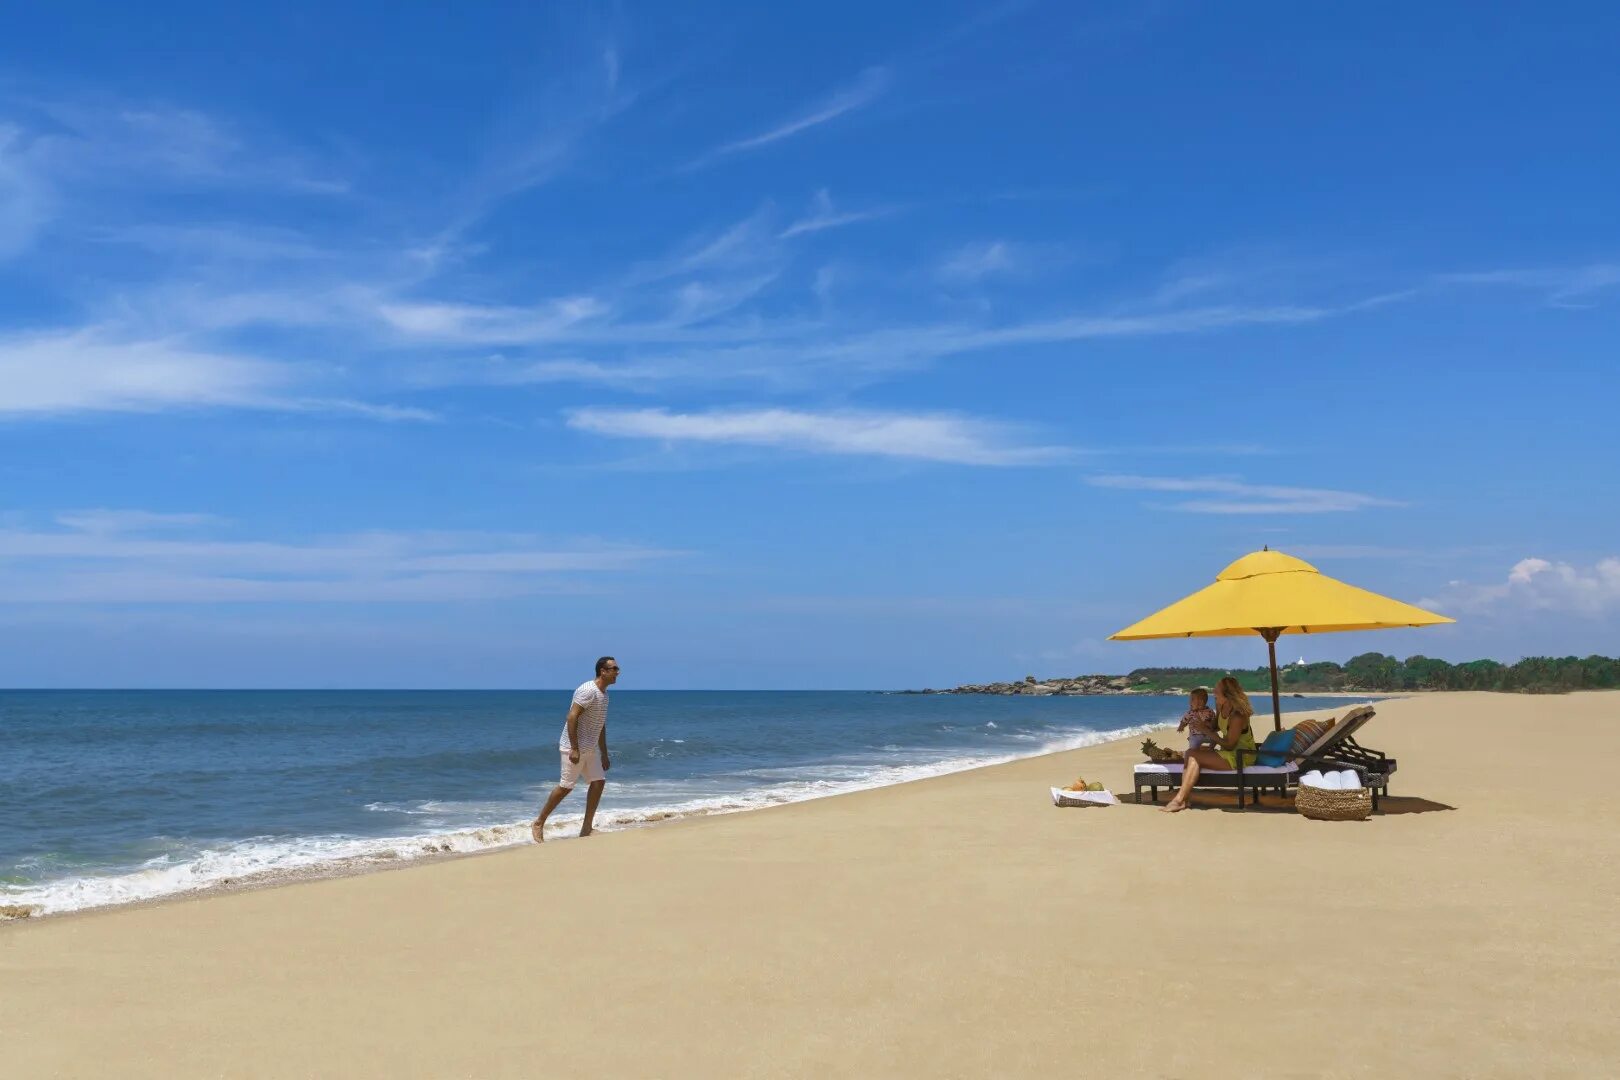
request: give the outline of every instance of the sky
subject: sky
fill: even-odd
[[[1620,146],[1614,137],[1620,9],[1608,4],[1053,2],[767,5],[700,1],[681,4],[34,5],[11,12],[0,45],[0,685],[30,687],[553,687],[577,684],[601,653],[621,658],[621,688],[899,688],[1185,664],[1262,664],[1259,639],[1108,643],[1107,634],[1208,583],[1231,560],[1269,544],[1347,581],[1455,616],[1452,627],[1283,639],[1283,659],[1342,660],[1367,650],[1466,659],[1620,652],[1620,502],[1615,481],[1620,325]]]

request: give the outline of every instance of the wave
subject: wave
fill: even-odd
[[[53,914],[162,898],[212,888],[249,886],[306,877],[330,876],[436,856],[480,852],[532,842],[527,819],[476,827],[392,837],[322,836],[249,838],[201,851],[178,862],[163,854],[133,872],[72,877],[30,885],[0,883],[0,906],[19,907],[34,914]],[[599,810],[595,827],[604,833],[676,819],[736,813],[888,786],[1145,734],[1164,726],[1162,721],[1106,731],[1068,733],[1021,753],[981,754],[908,764],[854,766],[843,764],[752,771],[761,781],[785,774],[799,776],[722,793]],[[372,802],[365,810],[419,816],[471,808],[474,804],[427,801],[411,804]],[[547,838],[566,836],[577,828],[582,815],[554,815],[547,827]],[[639,788],[650,795],[655,784],[621,786],[624,796],[634,798]],[[478,806],[493,811],[501,804]]]

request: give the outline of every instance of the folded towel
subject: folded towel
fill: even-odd
[[[1311,770],[1299,778],[1300,785],[1313,787],[1324,790],[1357,790],[1363,787],[1361,780],[1356,772],[1347,769],[1323,773],[1317,770]]]
[[[1055,806],[1100,806],[1117,805],[1120,800],[1109,791],[1075,791],[1054,787],[1050,789]]]

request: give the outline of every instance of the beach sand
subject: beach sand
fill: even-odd
[[[1551,697],[1448,693],[1382,702],[1363,739],[1400,759],[1386,813],[1366,823],[1317,823],[1276,807],[1238,814],[1229,798],[1203,794],[1180,816],[1130,803],[1129,778],[1139,739],[748,814],[707,818],[365,875],[0,926],[0,1072],[7,1076],[544,1076],[570,1072],[662,1076],[1595,1076],[1620,1074],[1620,926],[1612,911],[1620,890],[1614,762],[1620,761],[1620,694]],[[1117,808],[1056,809],[1047,790],[1080,774],[1105,781],[1127,801]]]

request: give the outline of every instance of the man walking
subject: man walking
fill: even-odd
[[[592,832],[594,816],[605,786],[605,774],[610,765],[606,734],[606,721],[609,698],[606,689],[616,681],[620,670],[614,657],[605,656],[598,659],[595,666],[595,678],[582,684],[574,693],[559,742],[561,773],[559,781],[531,826],[531,834],[536,843],[543,842],[545,821],[582,777],[588,784],[587,801],[580,836],[589,836]]]

